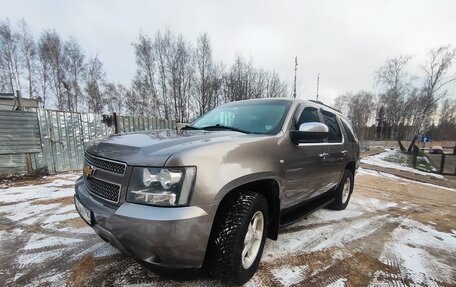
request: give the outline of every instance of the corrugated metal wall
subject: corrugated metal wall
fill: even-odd
[[[23,175],[32,170],[35,171],[45,169],[50,173],[56,173],[82,169],[83,163],[83,153],[85,145],[95,139],[107,136],[115,132],[113,116],[87,113],[77,113],[48,110],[38,110],[38,112],[24,112],[0,111],[0,176]],[[158,119],[126,116],[117,116],[118,133],[157,129],[172,129],[176,127],[175,121]]]
[[[41,152],[40,134],[38,124],[37,113],[33,112],[13,111],[3,111],[0,111],[0,154],[13,154],[28,153]]]

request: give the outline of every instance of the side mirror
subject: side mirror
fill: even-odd
[[[300,125],[299,130],[294,130],[290,131],[290,135],[292,140],[294,144],[305,143],[316,143],[323,142],[327,138],[329,134],[329,130],[328,126],[322,123],[316,122],[307,122],[309,123],[304,123]]]

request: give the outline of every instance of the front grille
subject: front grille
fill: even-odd
[[[119,201],[120,187],[119,185],[113,184],[96,178],[88,177],[84,177],[86,186],[90,192],[100,197],[116,203]]]
[[[109,160],[93,156],[87,153],[85,153],[85,159],[86,163],[95,167],[108,171],[119,174],[123,174],[125,173],[126,165],[123,163],[116,162]]]

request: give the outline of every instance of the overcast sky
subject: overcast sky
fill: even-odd
[[[105,66],[108,79],[128,85],[136,72],[132,44],[140,30],[152,36],[158,31],[168,28],[175,34],[181,34],[193,43],[200,33],[207,32],[212,42],[214,56],[229,65],[237,53],[251,58],[256,66],[275,70],[292,86],[293,79],[294,57],[298,56],[298,98],[315,98],[317,73],[320,73],[320,98],[330,103],[338,94],[362,90],[377,91],[374,82],[374,73],[388,58],[404,54],[414,54],[410,67],[411,73],[421,76],[420,68],[429,49],[448,44],[456,46],[456,1],[346,1],[218,1],[80,1],[44,1],[0,0],[0,20],[8,17],[13,24],[23,17],[37,37],[43,29],[54,29],[65,38],[72,36],[78,40],[88,55],[98,54]],[[456,87],[452,85],[449,92],[455,97]]]

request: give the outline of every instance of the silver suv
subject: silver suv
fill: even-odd
[[[355,173],[359,163],[359,144],[349,120],[336,110],[317,102],[287,99],[259,99],[228,103],[210,111],[179,131],[167,130],[115,135],[93,143],[86,149],[83,176],[76,181],[75,205],[81,216],[102,238],[130,256],[150,266],[179,269],[201,269],[213,277],[241,284],[247,282],[257,270],[266,238],[277,240],[280,228],[324,206],[339,210],[345,209],[352,193]]]

